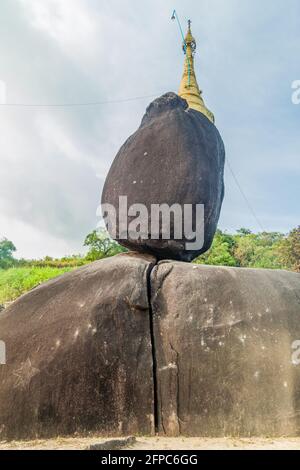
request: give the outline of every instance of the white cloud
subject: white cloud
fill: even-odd
[[[75,59],[80,55],[81,48],[84,43],[88,43],[91,51],[96,39],[97,25],[91,10],[87,7],[86,3],[80,0],[19,0],[26,12],[28,20],[33,27],[55,40],[64,51]],[[85,53],[89,50],[85,47]]]
[[[38,230],[37,228],[9,216],[4,215],[0,213],[0,220],[1,224],[0,233],[0,239],[5,236],[7,238],[13,240],[17,250],[15,256],[19,258],[25,256],[29,259],[41,259],[47,255],[54,257],[62,257],[67,254],[78,253],[78,243],[73,243],[60,237],[55,237],[44,231]],[[82,247],[79,252],[85,252]]]

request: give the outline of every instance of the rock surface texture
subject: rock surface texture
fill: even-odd
[[[104,186],[102,197],[102,204],[112,204],[119,214],[119,196],[127,196],[128,207],[138,203],[144,205],[148,211],[148,216],[143,217],[147,221],[148,229],[146,233],[142,231],[141,241],[130,238],[124,239],[124,225],[120,225],[117,217],[117,240],[125,246],[133,250],[152,253],[159,259],[173,259],[189,261],[210,248],[217,226],[224,194],[224,184],[223,180],[225,153],[223,141],[216,127],[203,114],[187,107],[187,102],[173,93],[167,93],[150,104],[139,128],[126,142],[119,151],[111,167]],[[195,231],[195,204],[204,204],[204,245],[199,249],[186,251],[186,237],[174,240],[174,228],[171,222],[171,240],[154,239],[151,229],[151,206],[156,204],[166,204],[170,207],[174,204],[179,204],[183,210],[185,204],[193,205],[193,219]],[[135,217],[127,217],[128,227]],[[162,229],[156,236],[161,238]]]
[[[195,266],[184,263],[172,263],[162,262],[152,271],[151,280],[155,346],[157,369],[157,403],[159,431],[168,435],[207,436],[279,436],[300,434],[300,365],[292,364],[292,344],[300,338],[300,274],[281,271],[201,266]]]
[[[33,290],[0,314],[0,338],[6,343],[7,364],[0,367],[0,438],[31,438],[38,436],[68,435],[77,432],[100,431],[107,435],[152,434],[154,423],[152,357],[147,286],[147,274],[154,260],[148,256],[121,255],[114,258],[99,261],[53,280]]]
[[[200,266],[177,262],[157,262],[150,255],[126,254],[97,262],[51,281],[33,290],[0,314],[0,339],[6,342],[7,364],[0,367],[0,439],[30,438],[93,432],[116,436],[160,433],[167,435],[211,436],[272,436],[300,434],[300,366],[292,361],[293,343],[300,339],[300,275],[288,272]]]

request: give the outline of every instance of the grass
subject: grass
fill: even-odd
[[[63,268],[47,267],[18,267],[16,268],[12,268],[5,270],[0,269],[0,305],[13,301],[26,292],[48,280],[56,277],[73,269],[70,267]]]

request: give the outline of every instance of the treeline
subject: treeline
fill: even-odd
[[[300,272],[300,226],[286,235],[278,232],[264,232],[256,234],[246,229],[240,229],[234,235],[220,230],[217,230],[211,249],[206,253],[198,258],[193,262],[200,264],[256,268],[285,269]],[[94,231],[87,235],[83,245],[89,249],[86,255],[75,255],[56,259],[48,256],[41,260],[18,260],[13,257],[16,249],[13,243],[6,239],[0,240],[0,268],[5,269],[13,267],[46,267],[64,269],[82,266],[93,261],[116,255],[126,250],[108,236],[107,231]]]
[[[15,245],[11,241],[4,238],[0,241],[0,269],[5,270],[12,268],[26,268],[33,267],[47,268],[45,267],[62,269],[79,267],[94,261],[113,256],[119,253],[127,251],[127,250],[111,239],[105,230],[98,231],[94,231],[87,235],[83,245],[89,249],[86,255],[76,254],[59,258],[55,258],[48,256],[38,260],[32,259],[16,259],[14,256],[16,249]]]
[[[229,234],[220,230],[217,231],[211,249],[206,253],[198,258],[195,262],[201,264],[229,266],[252,268],[285,269],[300,272],[300,226],[293,230],[287,235],[276,232],[264,232],[256,234],[246,229],[239,229],[236,234]]]
[[[47,256],[41,260],[36,260],[14,259],[16,248],[12,242],[6,239],[0,240],[0,311],[20,296],[35,287],[55,277],[96,260],[117,254],[125,250],[108,237],[106,232],[102,231],[98,232],[93,232],[87,236],[84,244],[88,249],[87,255],[74,255],[57,259]]]

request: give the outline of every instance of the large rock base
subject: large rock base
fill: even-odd
[[[152,270],[152,308],[154,315],[154,332],[157,367],[158,409],[158,430],[168,435],[207,436],[279,436],[300,434],[300,364],[293,364],[293,343],[300,339],[300,275],[282,271],[194,266],[184,263],[167,263],[162,262]]]
[[[203,436],[276,436],[300,434],[300,366],[292,359],[294,342],[300,339],[300,275],[288,272],[200,266],[177,262],[156,262],[153,257],[134,254],[127,254],[94,263],[51,281],[33,290],[0,314],[0,339],[6,343],[7,364],[0,367],[0,438],[12,439],[56,436],[95,432],[107,435],[152,434]]]
[[[6,343],[7,365],[0,367],[0,438],[29,438],[92,432],[102,432],[107,435],[150,434],[154,432],[154,405],[152,353],[147,285],[148,272],[155,260],[150,257],[121,256],[97,262],[55,279],[35,289],[21,298],[0,315],[0,338]]]

